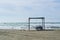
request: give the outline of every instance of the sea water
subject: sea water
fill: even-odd
[[[10,23],[4,22],[6,23],[0,23],[0,29],[15,29],[24,30],[28,30],[28,24],[29,26],[28,22],[8,22]],[[45,22],[45,29],[58,28],[60,28],[60,22]],[[36,27],[36,25],[42,25],[42,23],[38,22],[39,23],[35,22],[32,22],[30,23],[31,27],[30,25],[31,29],[36,29],[33,27]]]

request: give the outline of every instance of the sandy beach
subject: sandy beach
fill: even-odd
[[[60,31],[27,31],[15,30],[4,30],[0,29],[0,40],[60,40]]]

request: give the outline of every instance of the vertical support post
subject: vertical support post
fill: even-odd
[[[42,24],[44,31],[45,29],[45,18],[42,18]]]
[[[28,20],[28,29],[30,32],[30,17]]]

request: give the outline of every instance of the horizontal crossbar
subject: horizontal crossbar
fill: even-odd
[[[43,17],[29,17],[29,19],[46,19]]]

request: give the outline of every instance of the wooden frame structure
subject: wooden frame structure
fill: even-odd
[[[45,17],[29,17],[28,20],[28,30],[30,30],[30,20],[33,19],[41,19],[42,21],[42,26],[45,31]]]

